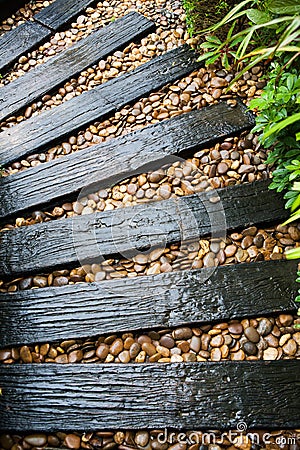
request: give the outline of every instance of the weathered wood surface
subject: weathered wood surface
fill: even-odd
[[[0,20],[6,18],[17,11],[19,9],[27,3],[27,0],[0,0]]]
[[[132,41],[140,39],[155,29],[154,23],[150,21],[143,16],[135,12],[131,12],[124,17],[117,20],[106,27],[99,29],[58,55],[50,59],[45,63],[40,65],[16,80],[0,89],[0,121],[15,113],[43,95],[53,90],[73,76],[78,75],[81,71],[103,59],[113,52],[124,47]]]
[[[82,12],[88,7],[94,3],[96,3],[96,0],[55,0],[52,4],[42,10],[34,16],[34,19],[55,31],[57,31],[62,27],[69,23],[73,20]]]
[[[0,133],[0,163],[3,165],[40,150],[44,148],[96,120],[101,120],[113,113],[125,105],[160,88],[165,85],[188,74],[203,64],[197,61],[197,55],[185,45],[153,59],[134,70],[94,88],[48,111],[42,113]]]
[[[197,429],[201,428],[216,429],[235,429],[239,422],[245,422],[248,428],[300,428],[299,406],[300,386],[300,360],[284,361],[232,362],[211,363],[135,364],[81,364],[62,365],[52,364],[25,364],[1,365],[0,370],[2,394],[0,398],[0,428],[7,431],[26,432],[33,430],[47,432],[59,430],[92,431],[96,429],[131,429],[158,428]]]
[[[168,156],[182,154],[204,145],[208,145],[214,141],[251,128],[254,122],[253,117],[240,102],[234,110],[226,104],[222,102],[216,105],[193,111],[156,124],[118,138],[88,148],[29,170],[7,177],[0,178],[0,218],[40,205],[48,203],[62,197],[76,193],[92,184],[94,190],[104,188],[142,171],[141,167],[147,166],[147,170],[153,169],[162,164]]]
[[[238,185],[222,189],[184,197],[174,198],[159,202],[152,202],[131,207],[43,223],[0,233],[0,276],[10,276],[60,267],[67,264],[98,262],[105,256],[119,254],[129,258],[146,248],[157,246],[163,246],[167,243],[194,240],[210,235],[214,236],[225,235],[225,231],[254,224],[273,222],[285,219],[289,213],[284,208],[284,201],[281,195],[268,189],[268,181]]]
[[[4,34],[0,38],[0,70],[3,74],[3,70],[14,63],[21,55],[30,51],[51,35],[50,30],[38,23],[27,21],[14,29]],[[3,98],[0,96],[0,109],[2,106]],[[0,88],[0,95],[3,90],[6,88]]]
[[[90,284],[84,283],[59,287],[22,291],[0,295],[1,317],[0,322],[1,328],[0,347],[87,337],[99,334],[122,332],[157,327],[163,328],[244,317],[257,316],[297,310],[293,300],[297,292],[297,284],[294,280],[298,262],[290,261],[268,261],[262,262],[236,265],[140,277],[131,279],[127,278]]]

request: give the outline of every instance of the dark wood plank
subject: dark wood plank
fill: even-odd
[[[289,214],[284,208],[284,201],[282,195],[268,189],[268,182],[258,182],[251,184],[244,184],[194,195],[134,206],[130,208],[124,208],[38,224],[0,233],[0,276],[9,276],[64,266],[68,264],[86,263],[92,261],[101,261],[104,256],[119,254],[129,258],[148,247],[163,246],[167,243],[192,240],[209,235],[225,235],[225,231],[240,227],[283,220]]]
[[[45,25],[55,31],[57,31],[62,27],[66,25],[76,18],[76,17],[88,7],[94,3],[96,3],[96,0],[55,0],[52,4],[45,8],[34,16],[34,19]]]
[[[81,189],[90,185],[96,190],[95,182],[98,190],[142,171],[141,167],[154,168],[162,164],[166,157],[188,152],[200,146],[209,145],[213,141],[238,133],[253,126],[253,116],[246,112],[246,108],[240,103],[233,109],[223,102],[216,105],[193,111],[174,118],[145,128],[116,139],[110,140],[105,143],[91,147],[35,168],[4,178],[0,178],[0,218],[50,202],[60,197],[64,197],[64,202],[67,195],[75,194]]]
[[[157,327],[164,328],[221,320],[264,315],[297,310],[293,299],[296,295],[298,286],[294,280],[298,262],[290,261],[268,261],[248,264],[240,264],[215,268],[147,276],[132,279],[128,278],[89,284],[83,283],[61,287],[55,287],[4,294],[0,294],[1,316],[0,322],[1,328],[0,347],[87,337],[99,334],[122,332]]]
[[[85,364],[58,365],[54,364],[14,365],[1,365],[0,371],[2,392],[0,399],[0,428],[7,431],[26,432],[30,430],[47,432],[59,430],[81,430],[165,428],[188,429],[235,429],[239,422],[245,422],[248,428],[300,428],[299,406],[300,384],[299,374],[300,361],[290,361],[273,361],[205,363],[141,364]]]
[[[141,97],[150,93],[175,80],[185,76],[203,64],[197,61],[196,54],[185,45],[149,61],[136,69],[92,89],[54,108],[0,133],[0,163],[3,165],[44,148],[96,120],[101,120],[114,112],[126,104],[131,103]]]
[[[0,121],[15,113],[41,96],[53,90],[73,76],[75,76],[88,67],[107,57],[108,55],[117,50],[124,47],[132,41],[140,39],[155,29],[155,24],[136,12],[132,12],[117,20],[106,27],[99,29],[58,55],[50,59],[44,64],[39,65],[35,68],[21,77],[4,87],[0,91]]]
[[[19,9],[27,3],[27,0],[0,0],[0,20],[4,19],[8,17]]]
[[[35,47],[39,45],[51,35],[50,30],[38,23],[27,21],[14,29],[6,33],[0,37],[0,72],[3,72],[7,67],[11,65],[23,54],[31,51]],[[4,99],[0,98],[0,108]],[[0,94],[2,89],[1,87]]]

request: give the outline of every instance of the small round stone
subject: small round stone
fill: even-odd
[[[260,339],[260,336],[256,329],[254,327],[250,326],[251,327],[247,327],[244,332],[245,336],[253,343],[258,343]]]
[[[248,341],[243,344],[243,349],[247,355],[252,355],[250,356],[256,355],[258,350],[256,346],[253,342]]]
[[[81,440],[80,437],[74,434],[68,434],[65,438],[64,442],[67,448],[74,449],[76,450],[80,448],[81,444]]]

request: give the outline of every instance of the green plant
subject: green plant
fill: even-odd
[[[200,57],[200,60],[205,60],[209,64],[213,58],[217,59],[220,55],[229,54],[234,57],[234,63],[239,64],[243,61],[247,62],[233,81],[233,82],[240,78],[244,73],[263,60],[270,60],[279,55],[284,54],[290,54],[289,62],[292,62],[296,57],[300,55],[300,0],[244,0],[236,6],[220,21],[216,24],[200,32],[206,36],[206,41],[200,47],[208,51],[203,53]],[[222,42],[213,42],[214,46],[211,46],[212,43],[210,34],[214,34],[218,29],[227,25],[232,24],[226,39]],[[248,19],[248,27],[240,29]]]
[[[267,148],[271,148],[268,158],[267,163],[276,167],[273,173],[273,180],[270,186],[271,189],[275,189],[279,192],[285,192],[286,205],[291,211],[291,217],[284,223],[287,224],[295,220],[300,219],[300,142],[298,138],[300,131],[300,80],[298,68],[292,68],[287,71],[283,71],[284,61],[281,63],[272,63],[269,73],[269,81],[264,89],[260,98],[255,99],[250,102],[250,108],[258,113],[253,131],[260,133],[260,142]]]

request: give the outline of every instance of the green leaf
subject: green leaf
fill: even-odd
[[[271,20],[272,20],[271,16],[265,11],[257,10],[259,9],[252,9],[254,8],[247,10],[246,14],[247,14],[248,19],[255,24],[262,24],[270,21]]]
[[[286,127],[298,121],[300,121],[300,113],[296,113],[280,122],[271,127],[268,132],[264,133],[264,139],[271,135],[280,131]]]
[[[288,260],[295,259],[299,259],[300,257],[300,247],[292,249],[286,251],[285,254],[285,255]]]
[[[273,0],[269,3],[268,8],[272,13],[281,15],[284,14],[292,15],[293,14],[299,14],[300,8],[300,0]]]
[[[300,295],[295,298],[295,302],[300,302]]]
[[[300,194],[298,194],[298,195],[292,204],[291,209],[292,213],[293,212],[298,208],[300,207]]]
[[[291,215],[291,217],[282,224],[284,226],[296,220],[300,219],[300,211],[296,211],[295,213]],[[300,253],[300,248],[299,251]]]

